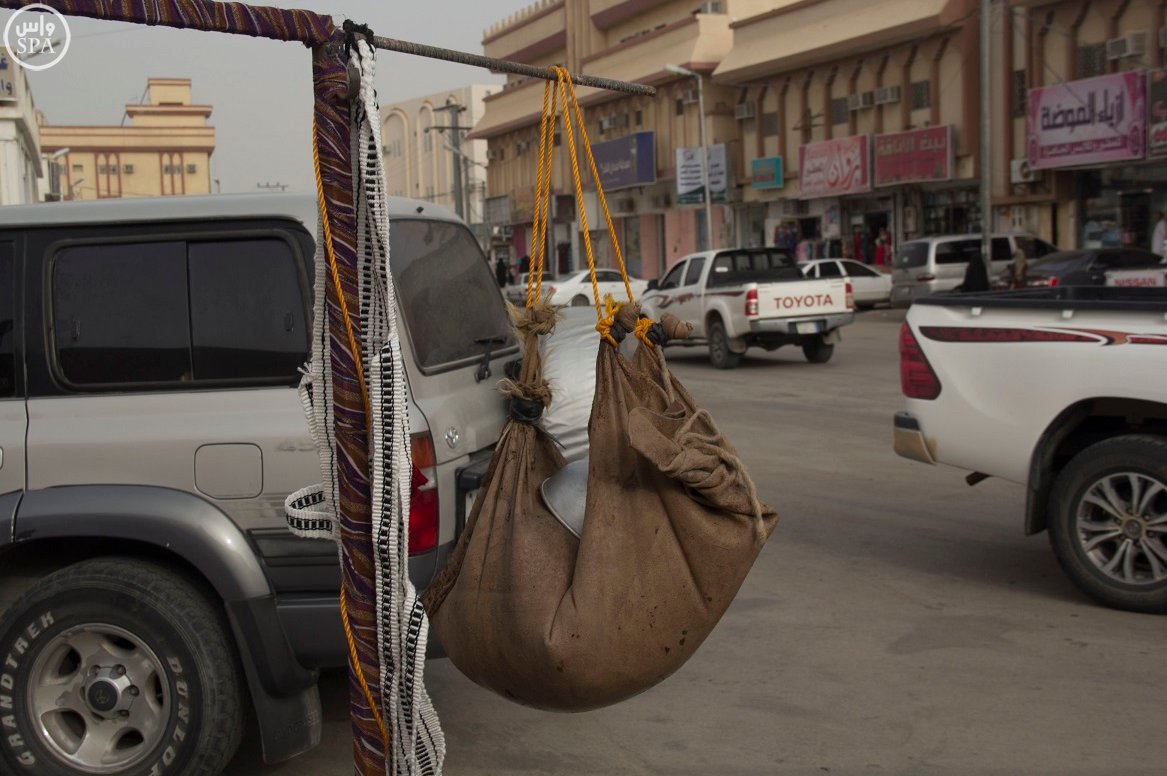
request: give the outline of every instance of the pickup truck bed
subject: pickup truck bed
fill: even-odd
[[[1110,606],[1145,611],[1167,611],[1167,387],[1164,383],[1167,353],[1167,289],[1071,286],[1000,293],[939,295],[919,300],[910,309],[900,334],[901,374],[906,408],[895,416],[895,449],[901,456],[932,464],[939,463],[1027,485],[1026,533],[1033,534],[1049,528],[1053,547],[1064,569],[1083,590]]]

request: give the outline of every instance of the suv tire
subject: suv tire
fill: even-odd
[[[1064,571],[1081,590],[1107,606],[1132,611],[1158,613],[1167,612],[1167,438],[1142,434],[1118,436],[1092,445],[1076,455],[1057,477],[1052,490],[1048,516],[1049,537],[1053,551]]]
[[[96,773],[115,773],[121,776],[209,776],[220,773],[238,747],[242,725],[242,694],[237,660],[221,614],[187,580],[157,563],[125,558],[100,558],[79,563],[56,572],[29,589],[0,619],[0,709],[5,709],[0,744],[0,771],[46,776],[79,776]]]

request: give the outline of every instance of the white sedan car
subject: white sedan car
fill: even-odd
[[[543,294],[550,297],[551,304],[558,307],[567,306],[589,306],[593,304],[593,294],[589,271],[585,269],[556,278],[543,278]],[[609,293],[618,302],[627,300],[627,294],[618,269],[596,269],[597,281],[601,300]],[[517,283],[507,288],[506,295],[512,302],[519,303],[525,299],[527,275],[521,274]],[[636,300],[647,291],[647,281],[629,276],[629,284]]]
[[[860,308],[871,308],[877,304],[889,302],[892,288],[892,276],[888,273],[883,273],[869,266],[851,259],[837,258],[828,258],[806,261],[799,265],[806,278],[817,278],[850,277],[856,306]]]

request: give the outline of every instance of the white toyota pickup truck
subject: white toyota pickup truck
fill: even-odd
[[[689,345],[708,344],[711,363],[718,368],[735,368],[749,346],[760,346],[769,351],[788,344],[799,344],[810,363],[825,363],[833,356],[834,344],[840,340],[839,328],[854,321],[852,287],[849,278],[805,279],[790,254],[777,248],[751,248],[699,252],[680,259],[658,283],[650,280],[649,289],[639,300],[645,313],[654,318],[667,311],[694,325],[692,338],[674,344]]]
[[[992,294],[938,295],[915,301],[902,327],[899,340],[901,379],[906,406],[894,419],[894,448],[901,456],[931,464],[942,463],[970,471],[969,485],[991,475],[1027,486],[1026,535],[1048,529],[1052,547],[1064,571],[1083,591],[1108,606],[1136,611],[1167,612],[1167,371],[1167,289],[1069,286]]]

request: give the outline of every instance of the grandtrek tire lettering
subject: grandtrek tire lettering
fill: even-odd
[[[220,773],[240,742],[243,719],[243,682],[225,617],[216,600],[195,581],[158,562],[126,557],[101,557],[70,565],[37,581],[0,616],[0,774],[34,774],[38,776],[82,776],[99,772],[151,776],[205,776]],[[60,695],[31,692],[48,681],[60,686]]]
[[[782,309],[800,309],[821,306],[834,306],[833,297],[829,294],[817,294],[815,295],[793,296],[784,296],[774,297],[776,306]]]

